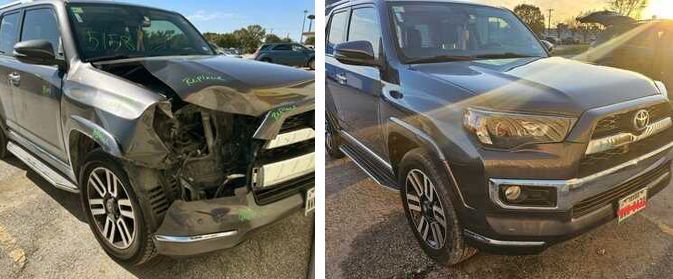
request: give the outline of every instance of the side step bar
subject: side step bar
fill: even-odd
[[[24,149],[13,142],[9,142],[7,145],[7,150],[27,165],[55,187],[73,193],[79,193],[78,187],[65,177],[57,172]]]
[[[392,176],[392,174],[387,170],[383,168],[373,160],[368,158],[368,157],[360,152],[355,148],[351,146],[347,143],[345,143],[338,148],[355,163],[359,167],[368,175],[379,184],[384,187],[395,191],[399,191],[396,181]]]

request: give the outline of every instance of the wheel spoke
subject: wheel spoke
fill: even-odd
[[[424,216],[421,219],[417,228],[422,237],[426,242],[427,240],[427,239],[429,228],[428,224],[429,225]]]
[[[423,196],[423,189],[421,188],[421,184],[419,179],[414,171],[413,170],[410,174],[410,180],[412,185],[416,192],[419,197]]]
[[[424,193],[430,202],[432,202],[434,198],[434,187],[432,184],[432,183],[428,177],[424,175],[423,178],[424,179],[423,183]]]
[[[407,194],[407,204],[410,210],[421,212],[420,201],[418,197],[411,194]]]
[[[93,216],[103,215],[107,213],[106,212],[103,199],[89,199],[89,205]]]
[[[101,197],[103,197],[107,194],[107,190],[103,183],[100,179],[96,172],[92,172],[91,177],[90,175],[89,183],[91,184]]]
[[[442,227],[446,228],[446,220],[442,208],[438,206],[433,206],[433,209],[434,217],[437,221]]]
[[[113,173],[107,170],[106,171],[107,183],[108,191],[112,197],[117,197],[117,189],[118,191],[117,184],[117,179]]]
[[[437,244],[437,247],[441,247],[443,243],[444,240],[443,231],[439,224],[435,222],[431,224],[432,232],[433,237]]]
[[[130,233],[128,228],[126,224],[122,218],[119,218],[116,223],[121,237],[124,244],[124,246],[128,246],[133,240],[132,234]]]

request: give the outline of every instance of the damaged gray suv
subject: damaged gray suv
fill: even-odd
[[[314,167],[314,76],[306,71],[271,64],[217,56],[199,32],[180,14],[151,8],[110,2],[45,0],[19,2],[0,7],[0,76],[1,156],[14,155],[56,187],[79,194],[88,223],[104,250],[121,263],[138,265],[157,255],[186,256],[232,247],[244,240],[248,233],[302,209],[308,214],[313,207]]]

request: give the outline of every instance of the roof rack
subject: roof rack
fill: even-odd
[[[20,1],[16,1],[0,6],[0,10],[15,6],[28,3],[32,3],[34,1],[32,0],[18,0]]]

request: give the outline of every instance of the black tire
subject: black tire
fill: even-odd
[[[92,231],[97,240],[108,255],[118,262],[123,264],[136,266],[145,263],[156,256],[156,250],[153,242],[151,238],[152,234],[148,225],[150,222],[142,210],[143,208],[139,203],[138,197],[126,173],[120,163],[115,159],[99,149],[96,149],[87,155],[81,170],[80,181],[81,201],[82,207]],[[130,201],[133,218],[133,236],[127,248],[119,248],[110,243],[104,235],[103,237],[102,226],[98,227],[100,223],[100,219],[95,219],[92,211],[96,205],[92,208],[89,198],[94,197],[98,194],[96,190],[91,191],[89,184],[89,177],[93,179],[92,172],[96,171],[100,178],[100,172],[108,170],[116,176],[119,182],[117,192],[122,193],[120,189],[123,189],[126,196],[126,202]],[[103,216],[99,213],[96,218],[104,218],[104,222],[107,226],[107,220],[105,216],[109,216],[108,213],[103,214]],[[122,204],[120,201],[118,206],[116,202],[113,207],[118,207],[120,213]],[[108,203],[104,202],[102,206],[105,211],[110,212],[106,207]],[[117,223],[121,220],[124,214],[120,214]],[[115,239],[116,234],[112,232],[112,238]],[[123,238],[121,234],[116,238]],[[129,219],[125,219],[127,224]],[[114,226],[116,229],[119,225]]]
[[[7,149],[8,140],[6,134],[5,135],[5,130],[0,128],[0,159],[5,159],[11,156]]]
[[[325,146],[327,153],[331,158],[336,159],[341,159],[346,155],[338,148],[342,145],[342,140],[339,135],[337,130],[331,122],[329,117],[326,113],[325,126]]]
[[[309,69],[314,70],[315,70],[315,61],[316,60],[312,59],[308,62],[308,65],[307,65]]]
[[[412,231],[425,253],[437,262],[444,265],[451,266],[466,260],[476,254],[477,250],[469,246],[464,242],[463,233],[463,227],[459,220],[451,199],[451,181],[441,163],[431,155],[420,148],[408,152],[403,158],[399,168],[400,174],[398,179],[401,187],[400,193],[406,217]],[[434,191],[423,190],[420,192],[431,192],[430,198],[423,198],[423,195],[416,193],[410,193],[418,198],[418,205],[412,198],[408,198],[408,190],[417,191],[409,179],[413,179],[412,175],[424,174],[432,184],[426,184],[424,179],[422,188],[434,188]],[[425,231],[425,239],[420,231]],[[435,237],[443,232],[444,236]],[[441,225],[442,217],[445,227]],[[444,210],[436,209],[437,205]],[[411,206],[415,208],[412,214]],[[417,224],[426,224],[421,227]],[[423,220],[428,214],[426,221]],[[443,211],[443,215],[439,211]]]

